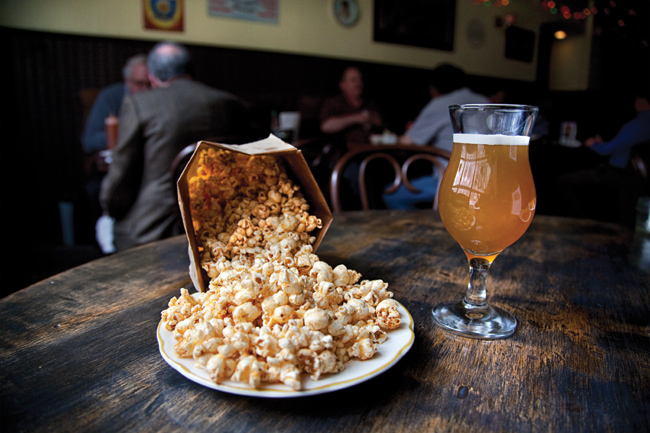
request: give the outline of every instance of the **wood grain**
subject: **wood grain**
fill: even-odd
[[[415,320],[416,339],[413,348],[396,366],[374,379],[343,391],[305,398],[275,400],[237,396],[214,391],[191,382],[169,367],[159,355],[154,333],[168,300],[189,283],[186,238],[179,237],[131,250],[75,268],[2,299],[0,307],[4,325],[0,330],[0,423],[3,431],[165,431],[288,431],[419,432],[423,431],[612,432],[650,430],[650,273],[639,266],[640,255],[630,233],[616,225],[538,216],[525,236],[496,259],[488,281],[489,301],[510,310],[520,321],[516,334],[507,340],[482,341],[453,336],[432,324],[430,308],[440,301],[461,300],[467,281],[467,264],[463,253],[431,211],[405,212],[375,211],[337,214],[317,254],[331,265],[342,263],[362,273],[365,279],[384,279]]]

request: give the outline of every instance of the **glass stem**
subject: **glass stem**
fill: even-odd
[[[467,292],[464,301],[471,306],[476,307],[483,307],[487,305],[486,296],[487,295],[486,288],[487,275],[492,262],[483,258],[471,258],[469,261],[469,282]]]

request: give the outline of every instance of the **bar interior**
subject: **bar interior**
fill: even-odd
[[[11,324],[0,336],[3,362],[0,423],[18,431],[171,431],[172,424],[185,431],[209,431],[217,421],[225,431],[331,431],[470,431],[650,431],[650,178],[650,2],[638,0],[122,0],[1,1],[0,11],[5,111],[2,124],[2,245],[9,251],[2,260],[1,313]],[[297,209],[294,240],[318,236],[317,253],[333,275],[361,273],[361,288],[383,279],[391,292],[369,303],[370,325],[401,313],[402,327],[380,358],[374,374],[342,372],[345,384],[315,381],[329,357],[307,364],[312,378],[299,389],[256,388],[252,391],[195,378],[212,363],[182,366],[169,347],[173,296],[192,304],[178,289],[210,290],[218,264],[205,265],[204,247],[193,245],[209,236],[197,222],[201,212],[177,202],[176,180],[181,178],[186,200],[197,200],[197,177],[227,160],[245,161],[236,146],[261,140],[252,155],[302,155],[304,159],[280,169],[273,165],[224,166],[229,175],[210,187],[227,197],[226,186],[253,188],[237,177],[243,172],[297,191],[308,185],[313,215],[297,192],[277,218]],[[507,211],[526,225],[510,247],[485,251],[454,242],[450,223],[461,234],[476,227],[494,181],[480,176],[507,166],[455,139],[465,134],[460,119],[451,127],[448,105],[489,103],[507,111],[525,105],[532,117],[512,135],[526,136],[526,146],[510,146],[509,159],[529,164],[534,184],[530,201],[521,188],[508,193]],[[468,339],[458,330],[447,333],[430,312],[440,302],[467,300],[487,281],[489,304],[503,305],[515,318],[507,335],[481,329]],[[275,189],[236,202],[259,228],[276,226],[267,217]],[[165,49],[190,56],[183,73],[166,79]],[[283,323],[252,303],[244,313],[234,303],[229,311],[252,315],[254,323]],[[227,244],[241,233],[240,251],[257,252],[248,223],[242,223]],[[334,340],[356,356],[369,348],[359,335],[368,331],[358,324],[354,349]],[[335,321],[334,300],[314,293],[314,302]],[[201,204],[203,211],[232,207],[215,195]],[[183,84],[190,96],[153,98]],[[57,368],[42,357],[67,357],[66,351],[80,351]],[[452,208],[452,195],[469,201],[471,210]],[[317,323],[315,318],[296,307],[301,323]],[[111,376],[110,386],[89,366],[95,365]],[[113,323],[129,323],[120,342]],[[400,308],[380,304],[382,297],[394,297]],[[99,141],[90,140],[92,122],[98,125]],[[189,254],[186,232],[197,232]],[[252,367],[238,375],[253,383]],[[287,292],[292,306],[303,295]],[[152,344],[158,326],[159,353]],[[223,248],[215,234],[212,251]],[[99,108],[113,97],[114,108]],[[206,164],[215,153],[224,160]],[[97,401],[106,399],[107,416]],[[262,381],[274,375],[265,367]],[[42,365],[50,378],[38,377]],[[504,221],[500,231],[514,231]]]

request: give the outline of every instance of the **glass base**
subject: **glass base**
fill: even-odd
[[[472,306],[463,300],[459,303],[453,303],[441,304],[435,307],[432,312],[435,323],[446,330],[461,336],[478,339],[498,339],[510,337],[515,331],[517,326],[517,321],[515,317],[503,309],[486,305],[479,307]]]

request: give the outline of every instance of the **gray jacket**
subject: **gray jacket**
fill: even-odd
[[[100,201],[104,210],[116,220],[114,228],[115,246],[118,251],[176,234],[178,215],[175,189],[170,172],[171,165],[178,152],[186,146],[199,140],[220,136],[243,134],[248,124],[248,110],[246,104],[233,95],[188,79],[177,79],[168,87],[154,89],[125,97],[120,112],[119,139],[117,147],[113,152],[113,160],[101,188]]]

